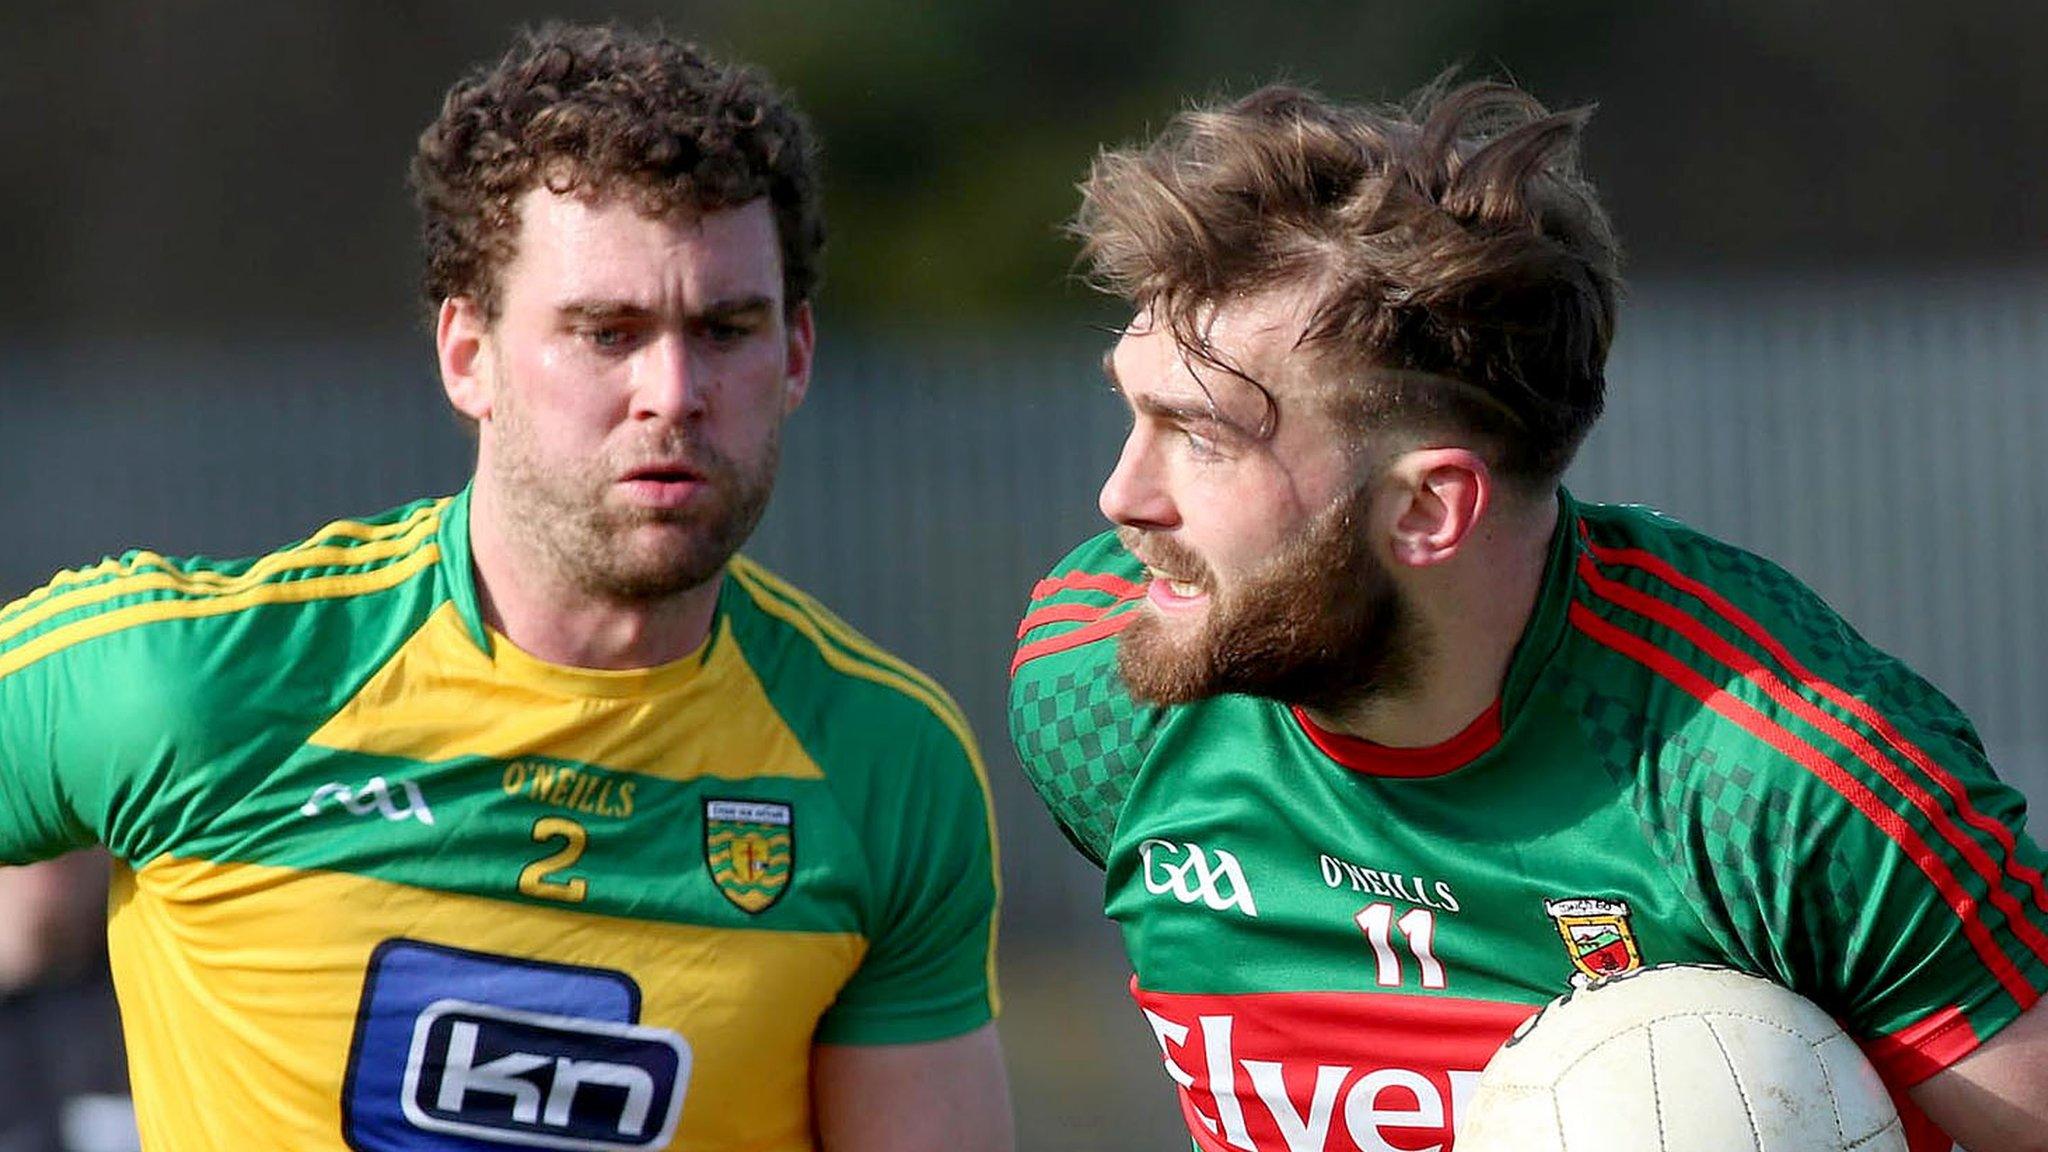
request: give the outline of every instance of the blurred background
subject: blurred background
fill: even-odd
[[[1005,1029],[1024,1150],[1185,1148],[1157,1052],[1124,990],[1128,972],[1100,910],[1100,876],[1071,855],[1023,784],[1004,735],[1004,674],[1026,589],[1066,549],[1099,526],[1093,501],[1124,424],[1095,364],[1119,309],[1078,285],[1060,227],[1095,148],[1146,136],[1186,102],[1286,77],[1356,100],[1395,99],[1448,65],[1517,79],[1555,106],[1598,103],[1586,155],[1629,249],[1631,289],[1610,373],[1610,411],[1570,479],[1581,497],[1646,502],[1780,561],[1967,708],[2004,774],[2038,802],[2048,798],[2048,597],[2038,576],[2048,532],[2037,458],[2048,415],[2048,72],[2038,67],[2048,16],[2038,3],[1553,0],[1115,4],[1094,0],[574,3],[89,1],[0,11],[0,218],[7,268],[0,289],[0,600],[130,545],[220,555],[265,551],[333,518],[459,487],[470,451],[438,392],[416,284],[414,225],[403,173],[415,137],[459,72],[501,51],[513,27],[552,16],[652,23],[765,66],[806,105],[826,139],[831,228],[817,383],[790,432],[779,494],[751,551],[952,687],[986,744],[1006,840]],[[97,1152],[122,1147],[120,1064],[103,985],[80,963],[0,1002],[0,1152]]]

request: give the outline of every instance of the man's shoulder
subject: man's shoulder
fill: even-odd
[[[744,555],[735,555],[729,563],[720,607],[743,657],[782,716],[807,743],[827,745],[850,753],[863,746],[902,748],[916,742],[947,749],[956,745],[963,756],[978,763],[978,750],[963,712],[937,680],[860,633],[811,595]]]
[[[1601,678],[1602,706],[1584,713],[1613,715],[1617,697],[1635,698],[1634,722],[1648,726],[1626,743],[1681,750],[1692,767],[1684,776],[1695,785],[1723,771],[1758,780],[1744,791],[1818,787],[1851,799],[1868,787],[1886,797],[1921,772],[1985,773],[1980,742],[1959,709],[1910,667],[1863,638],[1824,598],[1786,570],[1755,553],[1641,507],[1585,505],[1581,507],[1575,626],[1609,667],[1625,667],[1639,691],[1626,691],[1624,681]]]
[[[1144,566],[1121,545],[1114,532],[1104,532],[1082,543],[1063,558],[1030,591],[1026,612],[1017,629],[1018,646],[1010,669],[1019,686],[1071,675],[1077,670],[1114,662],[1114,644],[1106,642],[1127,624],[1145,591]]]
[[[1677,655],[1705,657],[1715,671],[1747,672],[1753,660],[1773,665],[1797,679],[1859,677],[1891,659],[1868,643],[1819,593],[1772,560],[1650,509],[1631,505],[1580,505],[1581,577],[1586,605],[1625,630],[1686,642],[1666,647]]]
[[[1071,842],[1098,866],[1105,858],[1118,816],[1166,710],[1134,700],[1118,674],[1114,637],[1132,618],[1145,591],[1143,566],[1118,543],[1114,533],[1102,533],[1072,551],[1035,585],[1017,632],[1019,645],[1011,667],[1010,735],[1029,780]]]
[[[0,608],[0,678],[31,668],[86,668],[94,683],[105,684],[102,673],[158,678],[169,672],[229,668],[258,652],[266,664],[306,644],[308,620],[383,609],[376,595],[431,583],[439,553],[439,529],[448,499],[420,500],[373,516],[329,522],[300,540],[264,554],[229,559],[169,555],[137,548],[86,567],[60,572],[41,587]]]

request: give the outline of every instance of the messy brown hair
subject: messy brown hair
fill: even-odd
[[[1269,434],[1279,409],[1272,393],[1209,345],[1204,333],[1218,306],[1238,297],[1299,284],[1313,293],[1313,310],[1299,347],[1333,370],[1340,415],[1358,429],[1454,429],[1477,437],[1491,449],[1492,465],[1512,481],[1547,487],[1560,476],[1603,407],[1605,361],[1614,331],[1620,255],[1609,221],[1576,164],[1576,144],[1590,110],[1549,113],[1531,96],[1503,82],[1478,82],[1451,89],[1439,81],[1398,107],[1339,107],[1300,87],[1268,86],[1232,103],[1184,111],[1147,147],[1101,153],[1082,187],[1083,203],[1072,226],[1098,286],[1129,299],[1155,323],[1168,325],[1186,354],[1249,381],[1266,394]]]
[[[694,45],[614,27],[553,25],[522,33],[501,61],[468,74],[448,91],[438,118],[422,133],[409,173],[422,219],[426,266],[422,288],[430,309],[449,297],[471,297],[491,319],[498,315],[501,272],[514,255],[521,195],[542,184],[556,193],[630,197],[650,216],[734,207],[766,195],[774,212],[781,249],[785,305],[792,309],[812,296],[819,280],[823,235],[817,139],[802,112],[758,70],[719,63]]]

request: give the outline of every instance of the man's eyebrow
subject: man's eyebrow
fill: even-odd
[[[765,312],[775,307],[776,303],[769,295],[757,293],[745,296],[715,299],[692,311],[692,315],[700,317],[728,317],[753,312]]]
[[[564,316],[586,320],[609,320],[649,315],[653,310],[641,304],[621,299],[588,298],[568,300],[558,305],[557,312]]]
[[[644,317],[657,314],[659,309],[644,303],[622,298],[581,298],[565,301],[558,306],[558,312],[565,316],[588,320],[603,320]],[[690,311],[692,319],[727,318],[772,309],[776,303],[769,295],[757,294],[712,300]]]
[[[1112,390],[1120,396],[1127,396],[1114,364],[1114,348],[1103,351],[1101,362],[1101,367],[1103,374]]]
[[[1221,415],[1206,398],[1201,402],[1168,400],[1145,394],[1134,395],[1125,389],[1116,371],[1112,350],[1103,354],[1102,370],[1111,388],[1135,411],[1180,425],[1201,425],[1235,427],[1231,422]]]

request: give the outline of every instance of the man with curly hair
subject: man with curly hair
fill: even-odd
[[[970,731],[945,691],[737,552],[767,505],[783,426],[809,385],[822,228],[815,140],[802,115],[762,76],[672,41],[603,28],[548,27],[453,87],[414,158],[440,375],[450,404],[475,426],[477,471],[462,493],[328,526],[267,557],[227,562],[137,552],[72,572],[0,611],[0,861],[24,862],[100,841],[116,856],[109,936],[143,1138],[153,1150],[638,1149],[1008,1152],[1011,1126],[994,1019],[995,845],[984,772]]]
[[[1786,984],[1839,1017],[1895,1092],[1914,1150],[2048,1148],[2048,859],[2024,832],[2024,801],[1993,774],[1967,721],[1925,681],[1865,643],[1814,594],[1770,564],[1639,507],[1581,503],[1559,481],[1601,409],[1619,291],[1619,246],[1574,156],[1584,113],[1552,113],[1507,84],[1474,84],[1391,108],[1348,108],[1286,86],[1182,114],[1149,146],[1104,153],[1085,184],[1076,230],[1099,283],[1134,306],[1105,366],[1133,421],[1099,502],[1115,529],[1083,544],[1034,589],[1013,668],[1012,737],[1034,784],[1076,846],[1106,872],[1107,913],[1121,924],[1138,999],[1202,1152],[1448,1148],[1477,1073],[1516,1026],[1571,985],[1668,961],[1729,965]]]

